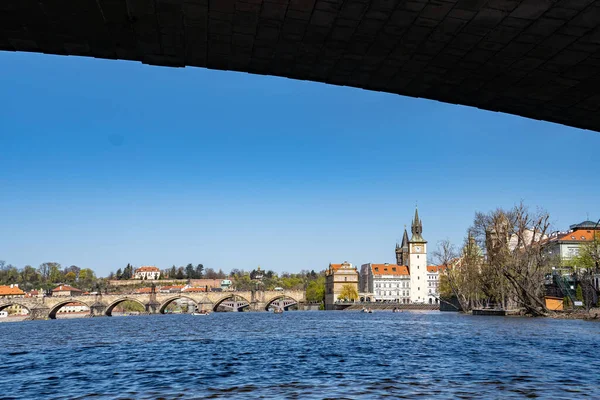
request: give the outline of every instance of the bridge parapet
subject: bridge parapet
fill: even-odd
[[[54,296],[39,298],[13,298],[0,300],[0,310],[14,304],[18,304],[29,310],[31,319],[40,319],[55,318],[59,309],[67,303],[80,303],[90,308],[90,315],[97,316],[111,315],[112,309],[124,301],[134,301],[144,306],[147,312],[152,314],[164,312],[167,305],[173,301],[186,298],[194,302],[196,306],[215,310],[220,304],[232,305],[239,310],[246,307],[254,311],[265,311],[270,303],[277,302],[286,308],[294,304],[305,302],[305,293],[301,291],[233,291],[229,292],[171,293],[137,294],[105,294],[74,296],[66,297]]]

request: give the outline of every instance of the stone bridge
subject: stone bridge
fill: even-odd
[[[69,303],[80,303],[90,308],[90,316],[111,316],[115,307],[126,301],[133,301],[142,305],[147,312],[152,314],[163,313],[169,304],[177,300],[188,299],[199,309],[217,311],[224,308],[233,311],[266,311],[272,307],[288,308],[305,302],[305,291],[245,291],[194,293],[161,293],[139,294],[104,294],[81,296],[61,297],[25,298],[13,298],[0,300],[0,310],[16,303],[29,310],[30,319],[55,319],[59,309]]]
[[[39,0],[1,0],[0,5],[0,50],[132,60],[155,65],[179,67],[192,66],[278,76],[394,93],[471,106],[600,131],[600,0],[79,0],[75,1]]]

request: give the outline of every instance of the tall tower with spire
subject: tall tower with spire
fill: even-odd
[[[418,214],[418,209],[416,209],[414,219],[411,226],[411,231],[412,235],[409,244],[408,262],[410,277],[410,298],[412,303],[425,303],[428,295],[427,256],[427,242],[422,235],[422,222]]]
[[[408,266],[409,260],[409,243],[408,234],[406,228],[406,224],[405,226],[403,236],[401,244],[396,243],[396,251],[395,249],[396,257],[396,265],[403,265]]]

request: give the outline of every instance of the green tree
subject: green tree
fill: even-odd
[[[115,276],[117,280],[121,280],[122,278],[122,273],[123,275],[121,268],[119,268],[116,272]]]
[[[233,286],[237,289],[235,290],[243,291],[247,291],[252,290],[255,286],[256,283],[254,282],[250,279],[250,275],[247,273],[243,273],[245,274],[236,274],[231,276],[231,277],[233,281]]]
[[[324,302],[325,298],[325,277],[320,276],[314,280],[310,281],[307,286],[306,291],[306,298],[308,302]]]
[[[65,283],[66,282],[73,285],[76,279],[76,274],[72,271],[68,271],[64,276]]]
[[[88,268],[85,268],[80,270],[78,282],[81,289],[85,288],[91,290],[93,290],[97,280],[94,271]]]
[[[121,279],[126,280],[132,279],[133,275],[133,268],[130,264],[126,264],[128,265],[124,268],[121,278]]]
[[[54,284],[62,282],[64,280],[64,276],[62,272],[60,267],[61,267],[59,263],[47,263],[50,265],[49,278],[50,282]]]
[[[175,265],[173,265],[170,270],[169,273],[169,278],[171,279],[175,279],[177,274],[177,269]]]
[[[358,292],[355,286],[350,284],[344,284],[342,287],[340,292],[338,296],[338,299],[349,301],[354,301],[358,299]]]
[[[578,301],[583,301],[583,292],[581,284],[578,284],[576,288],[576,292],[575,296]]]
[[[65,275],[70,272],[73,272],[77,278],[81,269],[78,266],[72,265],[71,266],[64,269],[63,274]]]
[[[203,264],[198,264],[196,267],[195,271],[195,275],[196,279],[202,279],[203,277],[203,272],[204,268]]]
[[[186,267],[185,271],[187,280],[188,279],[192,279],[195,278],[195,271],[194,267],[190,262]]]
[[[40,276],[36,269],[29,265],[26,265],[21,272],[21,280],[25,289],[30,290],[34,288],[39,288],[40,283]]]

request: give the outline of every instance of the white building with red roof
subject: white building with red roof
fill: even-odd
[[[134,279],[149,280],[158,280],[160,277],[160,269],[154,266],[142,266],[134,271]]]
[[[360,291],[363,293],[372,293],[374,301],[379,302],[393,302],[407,304],[410,302],[410,274],[407,266],[387,263],[381,264],[368,263],[361,266],[360,279]]]
[[[82,295],[83,291],[79,289],[73,287],[69,285],[64,284],[59,286],[52,290],[52,296],[64,296],[62,297],[77,296]]]

